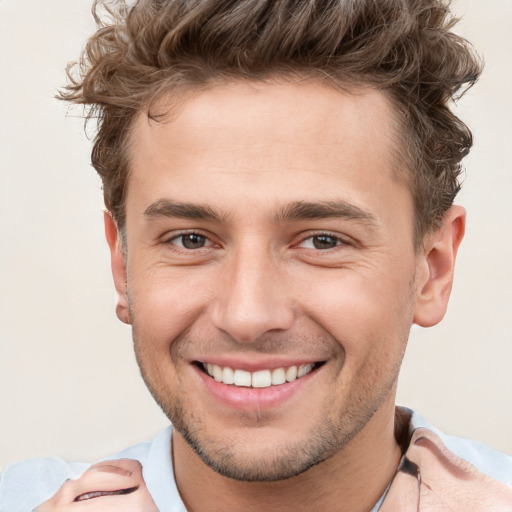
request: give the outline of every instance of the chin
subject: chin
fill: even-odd
[[[238,428],[228,432],[224,429],[218,429],[212,433],[212,424],[208,421],[207,426],[195,416],[188,414],[182,415],[183,408],[174,409],[170,415],[174,428],[203,462],[207,466],[222,476],[239,481],[254,482],[274,482],[289,479],[301,474],[338,453],[371,418],[372,412],[363,417],[355,418],[349,414],[345,415],[346,420],[341,422],[323,418],[322,426],[304,425],[304,429],[298,432],[294,429],[280,429],[264,425]]]
[[[268,482],[286,480],[301,474],[330,456],[337,450],[324,441],[314,440],[284,444],[279,441],[272,443],[266,442],[266,436],[253,432],[250,443],[244,446],[242,442],[234,443],[228,438],[220,445],[215,446],[192,437],[186,432],[180,432],[186,441],[206,465],[221,475],[238,481],[255,482]]]

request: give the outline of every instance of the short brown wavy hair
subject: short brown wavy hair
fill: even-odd
[[[461,161],[472,145],[471,131],[450,111],[450,104],[476,81],[481,71],[481,63],[468,41],[450,31],[455,21],[450,13],[448,1],[438,0],[138,0],[131,8],[122,0],[96,0],[92,9],[99,29],[87,42],[79,60],[68,67],[69,84],[58,94],[60,98],[86,106],[86,118],[98,117],[98,129],[92,152],[92,163],[102,179],[105,205],[122,231],[125,223],[124,200],[129,174],[128,144],[131,127],[137,115],[144,110],[151,118],[151,106],[163,95],[188,87],[206,87],[211,84],[234,79],[253,80],[296,77],[316,79],[345,90],[366,86],[385,91],[396,108],[401,146],[398,150],[407,171],[407,181],[415,202],[415,241],[418,248],[425,233],[438,227],[460,188]]]

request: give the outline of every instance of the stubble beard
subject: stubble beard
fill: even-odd
[[[393,398],[413,318],[414,306],[415,274],[409,282],[409,293],[400,309],[402,316],[395,341],[398,349],[388,368],[380,368],[361,379],[352,397],[351,390],[345,390],[348,402],[338,411],[323,417],[298,441],[280,445],[272,454],[262,445],[258,451],[258,456],[250,459],[243,454],[243,444],[227,436],[215,436],[208,432],[208,427],[192,408],[186,406],[179,392],[181,388],[179,381],[174,387],[167,385],[162,377],[165,372],[158,372],[160,363],[147,347],[152,345],[139,335],[132,302],[128,293],[128,301],[132,323],[132,334],[136,358],[142,377],[154,399],[179,433],[205,464],[220,475],[239,481],[252,482],[276,482],[289,479],[305,472],[342,450],[368,423],[387,399]],[[180,351],[180,342],[194,344],[193,340],[181,338],[170,345],[169,357],[176,358],[176,352]],[[336,339],[321,342],[341,345]],[[253,427],[254,438],[258,438],[258,429]]]
[[[172,423],[174,428],[184,439],[205,464],[219,474],[235,480],[249,482],[275,482],[292,478],[303,473],[342,450],[370,420],[393,390],[399,372],[400,360],[376,393],[370,382],[364,385],[360,395],[351,400],[347,406],[337,413],[331,412],[322,418],[298,441],[286,441],[275,450],[267,450],[263,440],[256,457],[252,452],[250,457],[244,450],[244,437],[212,434],[201,417],[197,416],[192,408],[186,406],[177,386],[172,390],[166,385],[157,372],[150,371],[155,365],[147,364],[150,359],[143,348],[148,345],[137,336],[136,322],[133,322],[133,335],[136,358],[143,378],[152,396]],[[258,443],[259,432],[258,428],[251,428],[251,444]],[[265,417],[259,417],[259,424],[265,423]]]
[[[355,433],[347,433],[342,425],[336,425],[330,420],[323,423],[321,427],[312,429],[303,440],[280,445],[278,450],[269,450],[264,439],[258,440],[259,434],[258,428],[253,428],[251,443],[259,442],[257,458],[252,454],[252,459],[243,450],[243,441],[229,436],[223,437],[221,443],[218,439],[210,438],[206,430],[200,421],[193,422],[187,421],[186,414],[176,414],[173,425],[203,462],[209,467],[222,476],[239,481],[250,482],[276,482],[286,480],[299,475],[327,459],[339,450],[342,446],[346,445]]]

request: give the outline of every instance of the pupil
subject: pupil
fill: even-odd
[[[183,246],[188,249],[194,249],[201,248],[204,246],[205,242],[205,237],[200,235],[194,234],[190,234],[188,235],[184,235],[182,239]]]
[[[313,237],[313,244],[316,249],[329,249],[337,246],[337,239],[333,237],[324,235],[322,236],[317,236]]]

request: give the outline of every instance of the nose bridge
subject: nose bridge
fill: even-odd
[[[232,257],[223,270],[222,284],[219,290],[214,315],[214,323],[216,327],[228,333],[239,342],[250,342],[267,332],[273,330],[287,330],[293,322],[293,311],[291,305],[286,298],[286,288],[284,274],[280,267],[278,258],[273,255],[271,249],[256,243],[246,243],[233,253]]]

